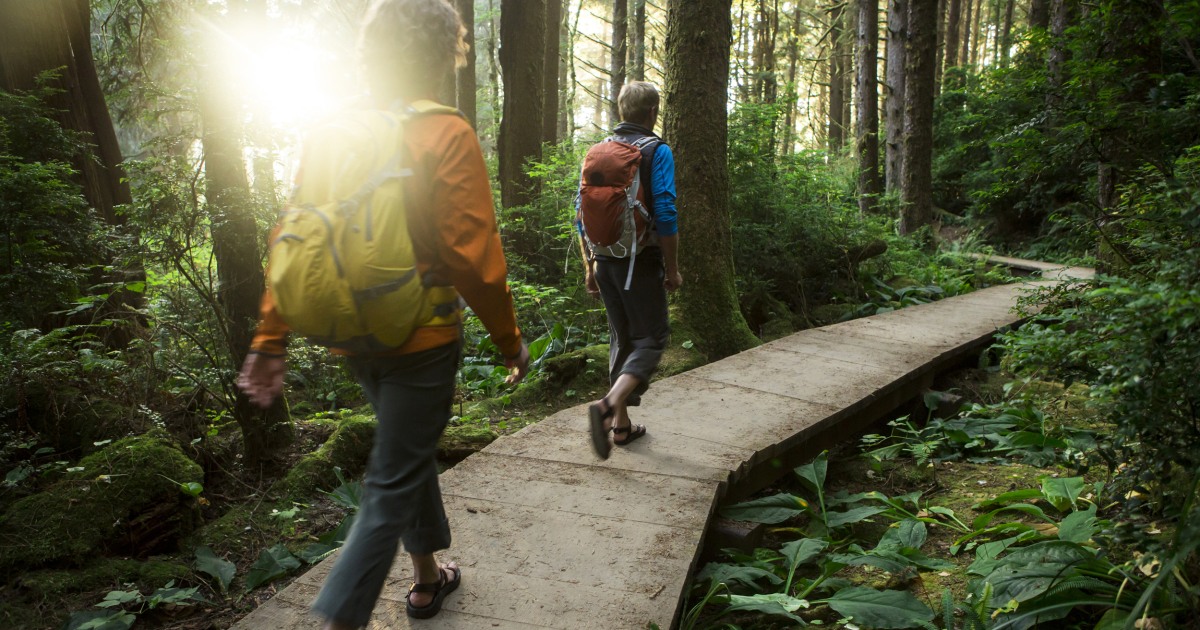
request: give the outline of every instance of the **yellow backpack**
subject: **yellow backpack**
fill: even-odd
[[[453,287],[425,286],[419,274],[408,227],[404,195],[405,179],[414,174],[400,162],[405,128],[412,118],[433,114],[459,114],[455,109],[427,101],[419,101],[399,112],[376,110],[347,113],[312,133],[305,146],[299,185],[279,216],[279,230],[269,249],[268,283],[280,315],[292,330],[321,345],[365,354],[400,347],[416,327],[457,323],[459,315],[459,298]]]

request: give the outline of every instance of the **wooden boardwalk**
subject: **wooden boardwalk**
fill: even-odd
[[[435,619],[410,623],[404,613],[404,596],[413,576],[406,556],[398,558],[369,628],[376,630],[408,628],[644,628],[651,622],[669,629],[680,614],[687,580],[695,566],[709,521],[719,501],[749,495],[823,448],[846,439],[931,384],[935,374],[987,346],[995,332],[1019,321],[1012,308],[1029,283],[995,287],[925,305],[801,332],[680,375],[657,381],[636,412],[635,422],[647,424],[649,435],[627,448],[615,448],[609,461],[599,461],[590,450],[585,405],[564,410],[488,446],[442,475],[441,483],[453,535],[453,547],[438,557],[460,562],[464,582]],[[320,627],[307,609],[334,560],[326,559],[233,627],[244,630],[285,630]],[[1091,270],[1050,266],[1042,275],[1055,278],[1088,277]]]

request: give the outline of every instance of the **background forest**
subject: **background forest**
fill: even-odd
[[[533,379],[515,390],[505,388],[503,361],[477,322],[469,320],[456,417],[443,445],[447,462],[599,390],[608,334],[602,310],[586,294],[572,238],[573,202],[582,154],[618,121],[612,97],[628,79],[654,81],[666,97],[659,129],[677,156],[683,287],[672,304],[673,347],[663,371],[669,375],[805,328],[967,292],[1010,279],[963,253],[990,251],[1099,268],[1101,279],[1040,295],[1043,314],[1001,342],[1007,377],[1082,385],[1089,421],[1102,430],[1085,458],[1057,462],[1102,478],[1090,539],[1130,575],[1118,594],[1082,580],[1040,598],[1083,592],[1091,605],[1042,602],[1084,627],[1194,627],[1200,547],[1200,391],[1191,380],[1200,352],[1200,0],[629,0],[456,0],[474,51],[443,96],[475,124],[488,157],[519,317],[533,356]],[[226,627],[266,595],[261,587],[336,549],[351,521],[374,420],[352,378],[326,350],[292,339],[285,399],[263,413],[233,387],[257,316],[268,230],[288,190],[305,127],[355,101],[354,40],[366,0],[0,0],[0,375],[0,571],[0,624],[7,628]],[[941,627],[992,627],[1010,602],[963,595],[961,587],[942,607]],[[717,624],[721,594],[711,591],[691,622]]]

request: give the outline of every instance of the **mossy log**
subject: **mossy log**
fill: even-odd
[[[174,443],[155,434],[122,439],[83,459],[73,472],[44,491],[17,501],[0,518],[0,570],[25,570],[53,563],[76,564],[102,551],[142,556],[173,549],[179,538],[193,530],[199,521],[195,498],[182,491],[180,484],[203,481],[201,467],[186,457]]]

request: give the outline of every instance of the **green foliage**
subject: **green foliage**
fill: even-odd
[[[52,320],[49,314],[65,310],[92,292],[88,285],[98,282],[103,263],[112,261],[119,239],[87,205],[78,184],[73,161],[89,158],[83,138],[60,127],[45,102],[56,93],[48,84],[54,73],[45,73],[39,80],[39,87],[27,92],[12,93],[0,90],[0,293],[6,297],[0,304],[0,322],[19,327],[37,326]]]
[[[164,587],[156,589],[149,595],[145,595],[139,590],[112,590],[95,606],[105,610],[73,613],[65,626],[65,630],[125,630],[133,626],[138,616],[163,606],[180,607],[208,601],[198,593],[199,587],[184,588],[175,586],[174,581],[170,581]]]

